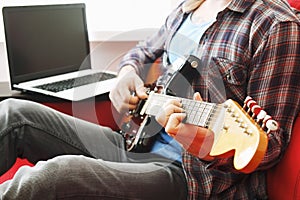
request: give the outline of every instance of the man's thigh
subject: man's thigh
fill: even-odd
[[[97,158],[101,158],[107,160],[120,160],[124,155],[124,141],[121,135],[113,131],[109,128],[101,126],[82,120],[73,117],[59,112],[37,103],[26,101],[12,99],[1,102],[0,109],[6,109],[6,114],[2,113],[0,115],[1,122],[0,129],[0,142],[3,152],[0,154],[13,159],[11,162],[13,162],[16,156],[23,157],[34,163],[40,160],[52,158],[59,155],[70,154],[79,154]],[[5,163],[0,159],[2,165]]]
[[[123,163],[107,161],[100,159],[89,158],[82,156],[72,156],[69,155],[57,157],[48,161],[40,162],[33,168],[25,167],[20,170],[13,181],[9,182],[5,185],[0,186],[0,191],[5,194],[2,199],[10,198],[17,199],[27,199],[31,195],[32,199],[165,199],[186,199],[187,192],[185,178],[183,171],[180,167],[167,162],[133,163]]]

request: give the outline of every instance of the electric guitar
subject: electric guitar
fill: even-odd
[[[126,142],[128,151],[144,152],[150,146],[155,136],[159,131],[161,127],[157,125],[153,117],[157,115],[166,101],[170,99],[180,99],[187,116],[184,121],[185,123],[208,128],[214,132],[214,141],[209,155],[215,157],[224,157],[233,156],[233,166],[238,170],[245,173],[249,173],[255,170],[264,156],[268,145],[268,141],[267,132],[273,131],[278,129],[278,125],[276,121],[271,118],[251,97],[246,97],[244,108],[234,101],[230,99],[221,104],[210,103],[198,101],[166,94],[166,91],[170,90],[171,83],[177,75],[178,82],[178,72],[182,72],[188,68],[195,69],[195,63],[191,64],[197,58],[193,57],[191,62],[191,57],[172,73],[168,72],[168,78],[164,77],[165,92],[161,92],[157,84],[154,88],[150,86],[148,99],[141,101],[136,110],[131,115],[131,122],[135,121],[133,126],[126,122],[123,128],[123,134],[126,139]],[[183,74],[181,77],[187,78]]]

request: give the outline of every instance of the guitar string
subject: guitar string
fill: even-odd
[[[204,127],[206,127],[210,120],[210,115],[214,112],[216,105],[216,104],[206,102],[202,102],[193,100],[170,96],[154,93],[149,100],[148,108],[146,110],[146,114],[155,115],[157,114],[163,105],[165,103],[170,99],[177,99],[181,101],[184,109],[187,114],[186,123],[188,123]]]

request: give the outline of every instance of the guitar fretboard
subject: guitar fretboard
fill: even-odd
[[[171,99],[175,99],[180,100],[187,115],[185,122],[191,124],[204,127],[207,127],[208,123],[210,120],[211,115],[215,112],[216,108],[216,104],[212,103],[202,102],[189,99],[182,98],[166,95],[155,93],[149,94],[149,98],[146,104],[145,113],[149,115],[153,115],[153,116],[157,115],[162,108],[162,107],[167,101]]]

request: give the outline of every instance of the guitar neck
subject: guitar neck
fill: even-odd
[[[207,127],[209,122],[212,115],[216,110],[217,106],[217,104],[204,102],[183,98],[176,97],[157,93],[151,93],[147,101],[142,109],[142,112],[149,115],[156,116],[167,101],[171,99],[175,99],[180,100],[187,115],[185,119],[185,123],[191,124],[203,127]]]

